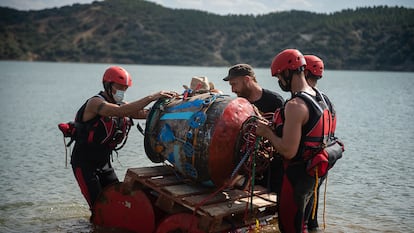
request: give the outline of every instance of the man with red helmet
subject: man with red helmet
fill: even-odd
[[[71,164],[76,179],[80,187],[81,191],[93,213],[93,205],[100,192],[108,185],[119,181],[110,162],[110,158],[113,151],[117,151],[126,141],[128,132],[132,123],[132,118],[139,119],[146,119],[147,111],[143,108],[154,101],[162,97],[171,98],[176,94],[172,92],[161,91],[145,97],[139,100],[129,103],[123,102],[125,92],[132,84],[132,80],[130,75],[124,68],[117,66],[111,66],[105,72],[102,79],[104,90],[87,100],[78,111],[76,115],[75,122],[76,134],[74,147],[71,158]]]
[[[308,83],[312,87],[316,88],[317,83],[323,76],[324,68],[324,64],[321,58],[315,55],[304,55],[306,61],[305,76]],[[319,226],[317,218],[318,205],[319,201],[319,190],[326,177],[327,176],[323,176],[320,180],[318,187],[316,198],[316,206],[313,206],[315,196],[312,196],[306,208],[307,212],[311,212],[314,207],[315,209],[315,215],[310,214],[307,223],[308,230],[317,230]],[[331,131],[332,133],[332,137],[334,137],[335,130],[336,126],[336,112],[332,103],[326,95],[323,92],[322,94],[325,100],[332,115],[332,127]]]
[[[307,63],[305,71],[305,77],[309,85],[313,87],[316,87],[317,81],[322,78],[324,69],[324,64],[322,60],[318,57],[314,55],[304,55],[306,63]]]
[[[317,83],[323,76],[324,68],[324,64],[322,59],[315,55],[304,55],[307,64],[306,66],[305,73],[305,77],[307,81],[310,86],[316,88]],[[332,129],[332,133],[334,133],[336,128],[336,112],[333,104],[329,99],[324,93],[322,93],[328,105],[329,109],[331,112],[333,120]]]
[[[274,116],[281,119],[274,119],[274,122],[283,122],[281,130],[274,130],[271,124],[265,121],[259,121],[256,131],[257,135],[262,136],[268,139],[283,159],[283,176],[282,185],[278,199],[278,211],[279,227],[282,232],[307,232],[306,226],[306,222],[308,218],[305,208],[314,191],[315,185],[319,177],[324,174],[326,166],[318,164],[309,170],[309,161],[311,160],[312,146],[320,145],[324,136],[329,130],[324,123],[329,122],[331,117],[327,108],[323,103],[321,94],[307,83],[305,76],[306,61],[301,52],[295,49],[286,49],[277,54],[273,60],[271,66],[271,75],[278,78],[279,85],[283,91],[289,92],[293,95],[286,103],[281,113]]]

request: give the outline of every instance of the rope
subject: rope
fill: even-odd
[[[239,170],[246,160],[250,154],[250,150],[248,150],[242,158],[236,167],[233,171],[231,175],[231,178],[233,178]]]
[[[206,105],[205,101],[207,100],[204,100],[204,104],[202,104],[201,110],[199,111],[204,110],[202,111],[205,115],[207,111],[210,108],[217,98],[217,95],[213,94],[212,96],[210,93],[209,101]],[[193,141],[193,148],[195,148],[197,143],[197,136],[199,131],[199,127],[198,127],[194,130]],[[192,166],[195,166],[195,157],[193,154],[192,159]]]
[[[247,159],[251,154],[252,151],[258,150],[258,144],[259,142],[258,137],[257,137],[252,133],[249,131],[253,131],[254,126],[255,126],[254,122],[249,122],[251,123],[244,123],[243,128],[248,128],[249,126],[248,132],[243,135],[242,134],[242,139],[245,141],[246,149],[244,154],[242,158],[237,165],[233,171],[231,175],[231,178],[233,178]],[[255,139],[256,141],[255,148],[250,145],[254,143],[253,142]]]
[[[224,184],[219,188],[208,196],[201,201],[196,205],[194,209],[193,213],[195,216],[199,208],[205,204],[208,200],[212,198],[216,195],[223,190],[229,186],[226,183]]]
[[[251,172],[252,177],[251,192],[251,196],[250,201],[251,199],[250,206],[251,215],[253,212],[253,198],[255,182],[256,166],[256,153],[258,152],[259,148],[259,144],[261,140],[261,137],[257,136],[259,137],[256,137],[255,148],[252,158],[253,159],[252,168],[252,174]]]
[[[246,222],[248,218],[249,202],[250,201],[247,201],[245,205],[244,214],[244,219]],[[249,179],[252,179],[252,177],[250,173]],[[250,196],[252,196],[253,192],[252,190]]]
[[[253,162],[252,163],[252,174],[251,172],[252,180],[251,187],[250,204],[250,214],[253,214],[253,197],[254,193],[255,179],[256,167],[255,156],[256,158],[255,153],[254,153],[252,157]]]
[[[238,148],[240,147],[239,153],[243,151],[246,154],[252,156],[256,156],[255,160],[256,172],[261,173],[266,170],[269,164],[269,159],[271,155],[274,150],[270,145],[267,140],[263,140],[263,138],[257,136],[255,132],[257,125],[257,120],[260,119],[255,116],[252,116],[244,122],[242,126],[241,132],[240,139],[238,143]],[[248,162],[244,164],[245,171],[250,172],[252,167],[250,163],[253,160],[249,160]],[[254,155],[250,155],[250,154],[254,152]]]
[[[313,203],[312,214],[312,218],[313,220],[315,218],[315,214],[317,206],[317,196],[318,198],[317,194],[318,194],[317,192],[319,183],[318,176],[318,166],[315,166],[315,178],[314,195]]]
[[[260,233],[260,223],[258,219],[254,220],[256,221],[255,228],[255,233]]]
[[[242,137],[245,144],[243,157],[241,159],[233,170],[230,177],[230,182],[223,184],[222,186],[205,198],[198,203],[197,204],[194,209],[193,214],[196,215],[198,210],[209,200],[218,194],[218,193],[227,188],[238,172],[244,164],[248,173],[247,175],[250,180],[250,197],[248,202],[246,202],[245,215],[244,217],[247,218],[249,211],[249,203],[250,205],[250,214],[254,214],[253,207],[253,201],[255,182],[255,175],[258,168],[260,169],[256,163],[257,163],[256,159],[258,159],[260,164],[260,158],[261,155],[272,151],[272,148],[267,148],[262,141],[262,137],[256,136],[255,131],[256,122],[258,119],[257,117],[253,117],[243,124],[242,128],[244,129],[245,133]],[[259,221],[256,218],[256,227],[255,232],[258,232],[260,225]],[[204,113],[211,106],[211,102],[205,109],[204,107]],[[193,144],[197,136],[195,132]],[[263,166],[263,164],[259,165]]]
[[[63,135],[63,139],[65,151],[65,168],[67,168],[67,159],[68,161],[67,157],[68,159],[67,153],[68,155],[66,140],[64,136]]]
[[[237,172],[240,168],[241,166],[251,153],[246,153],[243,157],[243,158],[233,171],[230,178],[230,182],[224,184],[219,188],[201,201],[195,206],[193,213],[195,215],[200,207],[204,205],[207,201],[215,196],[220,192],[228,187]],[[252,172],[250,175],[252,181],[251,186],[250,203],[250,207],[251,215],[253,212],[253,199],[255,180],[255,158],[255,154],[252,154],[254,155],[250,157],[253,161],[251,165],[252,165]],[[255,149],[256,153],[259,148],[260,136],[256,138]],[[245,216],[246,218],[247,214],[248,206],[249,203],[246,203]]]
[[[326,196],[327,190],[328,178],[328,174],[327,174],[325,179],[326,179],[325,183],[324,198],[324,203],[323,218],[323,228],[325,231],[326,227]]]

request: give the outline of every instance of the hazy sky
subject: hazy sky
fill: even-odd
[[[402,6],[410,8],[414,8],[414,0],[328,0],[150,0],[168,8],[175,8],[196,9],[222,15],[233,14],[265,14],[271,12],[293,10],[291,9],[310,11],[320,13],[330,13],[343,10],[344,9],[354,9],[358,7],[375,6],[383,5],[392,6]],[[59,7],[76,3],[90,3],[94,0],[0,0],[0,6],[6,6],[21,10],[36,10],[55,7]]]

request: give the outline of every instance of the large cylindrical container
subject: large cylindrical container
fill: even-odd
[[[146,154],[150,160],[156,163],[167,161],[172,164],[177,171],[185,177],[201,183],[209,184],[220,186],[230,177],[236,165],[235,146],[238,134],[243,123],[248,117],[256,114],[252,105],[245,98],[236,98],[224,95],[219,95],[211,93],[206,93],[193,96],[187,99],[165,99],[157,101],[153,106],[146,121],[144,142]]]

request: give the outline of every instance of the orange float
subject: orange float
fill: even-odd
[[[121,229],[141,233],[152,233],[155,229],[155,217],[153,207],[150,200],[142,190],[128,190],[123,187],[123,183],[118,183],[109,186],[103,190],[94,205],[93,210],[93,214],[91,218],[92,223],[100,227]]]

